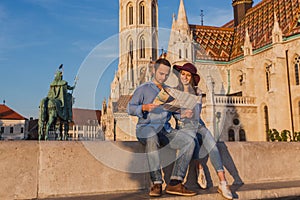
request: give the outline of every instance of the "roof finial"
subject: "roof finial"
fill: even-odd
[[[6,102],[4,98],[3,102],[4,106]]]

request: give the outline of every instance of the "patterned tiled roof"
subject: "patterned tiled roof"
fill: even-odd
[[[243,54],[241,47],[244,43],[245,37],[245,30],[248,29],[250,40],[252,43],[253,50],[260,48],[264,46],[272,43],[272,32],[274,25],[274,14],[276,14],[279,25],[282,31],[284,37],[290,36],[300,32],[300,28],[296,26],[299,15],[299,0],[263,0],[253,8],[249,9],[245,17],[237,27],[235,33],[234,38],[234,42],[232,50],[231,59],[233,59]]]
[[[26,120],[26,118],[22,116],[7,106],[3,104],[0,104],[0,119],[13,120]]]
[[[228,61],[230,56],[230,52],[233,41],[234,28],[221,28],[209,26],[204,26],[190,25],[190,27],[193,32],[193,39],[199,44],[200,44],[197,50],[196,57],[198,59],[213,60],[224,61]]]
[[[205,54],[198,49],[196,59],[206,59],[220,61],[224,61],[231,60],[244,54],[241,46],[244,46],[246,28],[247,29],[252,43],[253,50],[258,49],[272,43],[272,32],[274,25],[274,14],[276,14],[278,22],[283,34],[283,37],[285,37],[300,33],[300,27],[298,22],[297,22],[300,16],[300,0],[263,0],[255,6],[247,11],[246,15],[239,25],[233,28],[233,21],[231,21],[221,27],[214,27],[190,25],[195,41],[205,50]],[[222,47],[224,45],[227,47]]]

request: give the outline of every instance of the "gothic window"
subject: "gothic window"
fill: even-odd
[[[10,127],[10,133],[13,133],[14,132],[14,128],[12,127]]]
[[[128,5],[128,12],[127,10],[128,14],[128,24],[131,25],[133,24],[133,7],[131,3]]]
[[[131,60],[133,57],[133,41],[130,37],[129,44],[129,53]]]
[[[269,127],[269,120],[268,111],[268,107],[266,106],[264,106],[264,116],[265,126],[265,130],[267,137],[267,141],[269,141],[268,135]]]
[[[186,49],[185,54],[185,58],[188,58],[188,49]]]
[[[24,129],[25,128],[21,127],[21,133],[24,133]]]
[[[157,23],[156,20],[157,20],[156,7],[155,1],[153,1],[152,4],[152,24],[151,22],[152,26],[152,27],[156,27],[157,26],[156,23]]]
[[[245,130],[244,129],[240,129],[239,132],[239,140],[242,141],[246,141],[246,137]]]
[[[266,73],[265,71],[266,75],[266,85],[267,91],[269,91],[271,86],[270,75],[270,71],[271,65],[268,65],[266,68]]]
[[[228,141],[235,141],[235,134],[233,129],[229,129],[228,136]]]
[[[182,57],[182,53],[180,48],[179,50],[179,59],[183,58]]]
[[[295,58],[295,81],[296,85],[300,85],[299,74],[299,70],[300,60],[300,56],[299,56]]]
[[[130,37],[128,45],[128,62],[127,71],[128,69],[127,74],[127,80],[133,80],[131,79],[133,76],[131,73],[132,69],[131,69],[133,61],[133,41]]]
[[[145,7],[144,2],[141,2],[139,6],[139,23],[141,24],[145,24]]]
[[[140,58],[145,58],[145,40],[143,36],[140,38]]]

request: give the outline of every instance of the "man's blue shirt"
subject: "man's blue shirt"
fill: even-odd
[[[138,118],[137,129],[141,127],[148,126],[150,126],[154,128],[158,131],[160,131],[163,127],[167,132],[171,132],[172,128],[170,124],[169,121],[172,115],[172,113],[163,109],[162,106],[160,106],[152,111],[150,112],[143,112],[142,109],[142,105],[145,104],[152,104],[155,98],[160,91],[160,89],[156,86],[154,82],[150,81],[152,82],[147,82],[141,85],[135,90],[131,100],[130,101],[127,107],[127,111],[129,115],[137,116]]]

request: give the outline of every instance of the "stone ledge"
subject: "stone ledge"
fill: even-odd
[[[299,181],[281,182],[275,182],[255,184],[250,184],[238,186],[239,185],[233,185],[230,187],[234,195],[234,199],[240,199],[244,200],[251,199],[275,199],[277,198],[284,199],[284,197],[290,197],[288,199],[296,199],[300,198],[300,179]],[[66,200],[94,200],[98,199],[105,200],[114,200],[118,199],[127,200],[153,199],[158,199],[156,198],[149,198],[147,191],[140,191],[138,192],[132,192],[109,194],[102,194],[85,196],[61,197],[46,198],[42,200],[59,200],[57,199]],[[169,195],[164,193],[159,199],[172,200],[182,200],[187,199],[196,200],[225,200],[217,191],[217,187],[213,187],[206,190],[200,190],[202,189],[194,190],[198,192],[198,195],[191,197],[185,197]]]
[[[137,165],[144,168],[147,163],[142,144],[135,142],[112,142],[90,141],[86,142],[72,141],[51,141],[47,142],[29,141],[0,141],[0,186],[0,199],[29,199],[74,196],[83,196],[107,193],[115,193],[145,190],[149,189],[149,174],[145,172],[136,173],[136,171],[130,172]],[[218,144],[224,164],[227,178],[230,185],[234,183],[244,182],[245,184],[236,191],[240,199],[247,199],[249,195],[256,195],[256,198],[262,198],[299,195],[300,177],[299,171],[300,167],[300,143],[280,142],[276,143],[260,142],[229,142]],[[210,161],[203,160],[209,186],[213,189],[218,183],[218,179]],[[195,166],[191,163],[186,185],[190,188],[196,185]],[[207,198],[221,196],[213,193],[207,194]],[[278,183],[283,185],[279,188],[274,187]],[[254,190],[246,190],[253,185]],[[290,186],[294,181],[295,185]],[[165,175],[169,173],[167,169]]]

